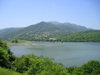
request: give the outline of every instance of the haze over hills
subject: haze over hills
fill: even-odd
[[[84,31],[91,30],[87,28],[86,27],[74,24],[69,23],[65,23],[53,22],[46,22],[42,21],[42,22],[32,25],[28,26],[29,27],[19,28],[9,28],[2,30],[0,30],[0,38],[6,40],[16,39],[27,40],[47,40],[54,37],[59,36],[60,36],[76,32]]]
[[[0,32],[0,36],[4,36],[11,33],[21,29],[23,28],[4,28],[6,29],[1,29]]]

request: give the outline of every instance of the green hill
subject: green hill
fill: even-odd
[[[90,30],[92,31],[88,31],[76,33],[71,34],[60,37],[57,38],[57,40],[65,42],[72,42],[70,41],[75,42],[100,42],[100,30]]]
[[[24,28],[17,31],[14,31],[2,37],[1,39],[8,40],[16,39],[25,40],[49,40],[51,38],[58,36],[62,36],[66,34],[71,34],[69,33],[84,31],[89,30],[89,29],[83,26],[78,25],[69,23],[65,23],[53,22],[42,22],[32,25],[29,26]],[[0,36],[2,36],[1,34]]]
[[[5,29],[1,29],[0,32],[0,37],[3,37],[13,32],[15,32],[23,28],[7,28]]]

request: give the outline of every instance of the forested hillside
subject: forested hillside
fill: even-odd
[[[57,40],[64,42],[100,42],[100,30],[91,30],[93,31],[88,31],[76,33],[71,34],[63,36],[57,38]]]
[[[1,29],[0,32],[0,37],[6,36],[7,35],[13,32],[15,32],[23,28],[7,28],[5,29]]]
[[[43,41],[49,40],[54,37],[58,36],[62,36],[66,34],[71,34],[69,33],[84,31],[89,30],[89,29],[83,26],[78,25],[69,23],[63,23],[55,22],[57,23],[53,22],[42,22],[35,24],[24,28],[17,31],[14,31],[4,36],[0,35],[1,39],[4,40],[21,39],[19,40],[36,40],[40,41],[38,40],[42,41],[45,40]]]
[[[73,42],[100,42],[100,30],[95,30],[89,29],[85,27],[74,24],[68,23],[51,22],[50,22],[42,22],[32,25],[29,26],[24,28],[10,28],[2,30],[0,30],[0,39],[3,40],[22,40],[37,41],[57,41],[68,42],[66,41],[70,42],[72,41]]]

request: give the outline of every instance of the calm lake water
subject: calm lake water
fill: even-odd
[[[55,59],[55,61],[59,62],[65,65],[66,66],[79,66],[89,61],[90,60],[100,60],[100,42],[94,42],[96,43],[90,42],[63,42],[65,43],[57,42],[39,42],[37,43],[32,43],[32,46],[29,47],[25,46],[14,46],[10,47],[11,51],[17,56],[18,56],[18,57],[23,55],[34,54],[38,56],[42,55],[43,56],[50,57]]]

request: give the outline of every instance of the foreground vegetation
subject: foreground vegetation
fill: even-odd
[[[54,62],[54,60],[53,59],[45,58],[41,56],[40,57],[33,55],[31,55],[23,56],[19,58],[15,57],[12,53],[8,48],[5,43],[4,44],[1,40],[0,43],[0,75],[100,75],[100,61],[90,61],[87,63],[79,67],[69,67],[67,68],[62,65],[62,64]]]
[[[11,70],[3,68],[0,67],[0,75],[24,75]]]

